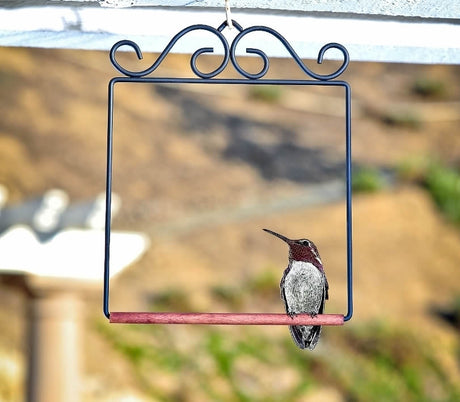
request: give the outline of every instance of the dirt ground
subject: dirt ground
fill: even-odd
[[[325,264],[331,291],[327,312],[346,312],[345,241],[345,212],[343,200],[332,201],[325,196],[311,207],[295,201],[321,184],[343,180],[344,150],[342,92],[304,91],[291,87],[282,89],[274,105],[254,98],[249,87],[187,87],[118,85],[116,94],[115,125],[114,189],[121,197],[123,206],[113,228],[147,232],[152,244],[145,256],[113,282],[112,310],[146,309],[148,297],[161,289],[176,287],[188,291],[193,309],[211,312],[214,306],[205,289],[215,284],[237,285],[265,270],[282,273],[288,259],[285,245],[261,231],[265,226],[294,238],[309,237],[317,244]],[[105,53],[22,49],[0,49],[0,162],[0,182],[9,189],[11,203],[20,202],[55,187],[66,190],[74,202],[94,197],[104,190],[105,165],[107,81],[116,75]],[[384,320],[417,331],[429,342],[440,345],[439,353],[454,378],[460,379],[456,350],[459,332],[433,313],[448,304],[460,291],[460,231],[443,219],[426,191],[417,186],[397,184],[375,194],[354,196],[354,284],[355,316],[349,325],[359,322]],[[387,172],[408,158],[431,156],[458,165],[460,160],[459,117],[460,88],[459,67],[394,65],[352,63],[345,74],[353,89],[353,159],[355,166],[375,166]],[[93,399],[102,384],[114,380],[120,390],[134,388],[135,381],[121,358],[92,329],[92,322],[100,318],[99,292],[87,302],[87,316],[85,376],[95,382]],[[0,351],[23,351],[24,300],[17,292],[2,285],[0,317]],[[448,86],[441,99],[424,99],[410,90],[417,77],[442,81]],[[419,128],[384,124],[384,118],[394,110],[408,110],[418,115]],[[164,76],[182,73],[188,62],[186,56],[170,56],[162,69]],[[287,73],[296,78],[300,73],[286,60],[274,62],[272,75]],[[253,311],[283,311],[277,298],[262,305],[254,304]],[[116,363],[106,367],[104,355]]]

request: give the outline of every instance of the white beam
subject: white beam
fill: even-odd
[[[235,10],[269,10],[273,12],[284,11],[306,13],[321,13],[371,16],[394,17],[400,17],[442,19],[458,19],[460,15],[460,3],[456,0],[407,0],[403,1],[385,0],[288,0],[230,0],[230,7]],[[207,9],[224,9],[224,0],[2,0],[2,7],[15,7],[57,5],[61,4],[76,7],[100,4],[105,7],[171,7]]]
[[[398,2],[398,6],[392,6],[390,1],[373,2],[363,1],[252,1],[233,1],[232,16],[244,27],[255,25],[271,26],[287,38],[302,58],[316,58],[319,49],[327,42],[339,42],[348,48],[352,60],[365,61],[460,64],[460,2],[431,0]],[[99,8],[94,2],[64,1],[42,1],[40,6],[30,7],[30,1],[13,2],[9,1],[3,2],[5,8],[0,8],[0,46],[15,46],[69,48],[108,50],[119,39],[131,39],[138,43],[144,52],[160,52],[176,33],[188,25],[202,23],[216,27],[225,20],[223,1],[185,1],[129,0],[135,4],[147,7],[115,8]],[[208,41],[209,35],[203,34],[184,38],[173,48],[173,52],[192,53]],[[288,54],[274,41],[260,38],[250,46],[260,48],[273,57],[282,57]]]

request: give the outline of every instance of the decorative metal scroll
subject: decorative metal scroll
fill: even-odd
[[[337,49],[343,56],[343,62],[337,70],[329,74],[318,74],[307,67],[286,39],[274,29],[264,26],[254,26],[244,29],[233,19],[233,26],[239,31],[230,45],[222,32],[229,24],[225,20],[217,29],[208,25],[199,24],[190,26],[182,30],[174,36],[157,59],[149,68],[139,71],[134,71],[121,66],[116,57],[118,50],[124,46],[132,47],[139,60],[143,58],[141,50],[135,42],[128,40],[118,41],[110,50],[110,59],[113,65],[124,77],[111,78],[108,89],[108,119],[107,142],[105,248],[103,311],[110,322],[127,323],[166,323],[217,324],[248,325],[252,324],[269,325],[341,325],[352,318],[353,310],[352,237],[351,148],[351,88],[347,82],[336,80],[346,69],[349,63],[349,55],[345,47],[338,43],[327,43],[319,51],[316,63],[321,64],[327,51],[331,49]],[[345,91],[345,145],[346,175],[346,218],[347,248],[347,315],[335,314],[325,314],[312,317],[305,313],[292,318],[284,314],[274,314],[192,313],[176,313],[109,312],[111,211],[113,135],[113,119],[114,89],[117,82],[156,83],[182,84],[187,83],[265,85],[310,85],[343,87]],[[196,78],[149,77],[161,64],[174,46],[181,38],[191,32],[200,30],[210,32],[218,38],[223,48],[222,62],[217,68],[207,74],[198,68],[197,61],[201,55],[214,53],[214,47],[202,47],[191,55],[190,66]],[[262,61],[262,69],[256,73],[249,72],[239,65],[236,49],[241,39],[253,32],[264,32],[271,35],[281,43],[308,78],[303,80],[273,79],[264,78],[269,69],[269,58],[262,50],[254,48],[246,48],[246,54],[259,56]],[[235,70],[244,78],[228,79],[218,77],[228,66],[230,61]]]
[[[265,76],[269,68],[269,58],[262,50],[253,48],[246,48],[246,54],[255,54],[261,57],[263,61],[263,66],[261,71],[255,74],[244,70],[237,61],[236,50],[238,44],[242,38],[250,33],[257,31],[269,33],[281,42],[301,69],[309,76],[317,80],[327,81],[339,77],[345,70],[349,63],[349,56],[345,47],[337,43],[329,43],[322,47],[318,54],[317,62],[321,65],[326,51],[332,48],[338,49],[342,54],[344,59],[342,64],[335,72],[325,75],[318,74],[309,69],[302,61],[286,39],[276,31],[271,28],[263,26],[255,26],[243,29],[237,22],[233,21],[233,25],[239,32],[232,42],[230,47],[222,32],[227,25],[226,21],[216,29],[208,25],[199,24],[190,26],[184,29],[175,35],[151,67],[141,71],[131,71],[121,66],[116,59],[116,53],[119,48],[123,46],[129,46],[134,49],[139,59],[143,58],[142,53],[139,47],[135,42],[128,40],[123,40],[116,43],[112,48],[110,52],[110,58],[112,63],[117,70],[128,77],[144,77],[152,73],[157,69],[179,39],[192,31],[203,30],[215,34],[223,45],[224,54],[222,62],[215,70],[209,73],[204,73],[198,69],[196,62],[199,56],[206,53],[213,53],[214,49],[209,47],[201,48],[194,52],[191,58],[191,67],[194,74],[201,78],[212,78],[219,75],[227,66],[230,59],[235,69],[243,76],[250,79],[259,79]]]

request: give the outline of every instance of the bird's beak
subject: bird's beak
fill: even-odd
[[[289,243],[288,244],[292,242],[292,240],[280,234],[275,232],[268,229],[262,229],[265,231],[281,239],[287,243]]]

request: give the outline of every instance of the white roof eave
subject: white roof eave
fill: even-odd
[[[387,1],[374,2],[368,1],[231,1],[233,18],[245,28],[254,25],[265,25],[274,28],[287,39],[301,58],[316,58],[320,47],[329,42],[339,42],[347,48],[353,61],[366,61],[447,64],[460,64],[460,2],[426,0],[401,2]],[[34,1],[4,1],[0,7],[0,46],[8,46],[108,50],[119,39],[129,39],[137,42],[143,52],[161,52],[173,36],[182,29],[193,24],[206,24],[217,28],[225,19],[223,1],[172,1],[130,0],[129,3],[138,6],[129,8],[101,7],[94,1]],[[206,39],[203,33],[184,38],[173,47],[172,52],[191,53],[201,47]],[[261,39],[250,47],[260,47],[271,57],[284,57],[289,55],[283,47],[271,40]],[[114,0],[109,4],[121,6],[125,5],[122,0]],[[214,51],[219,54],[219,46]]]

